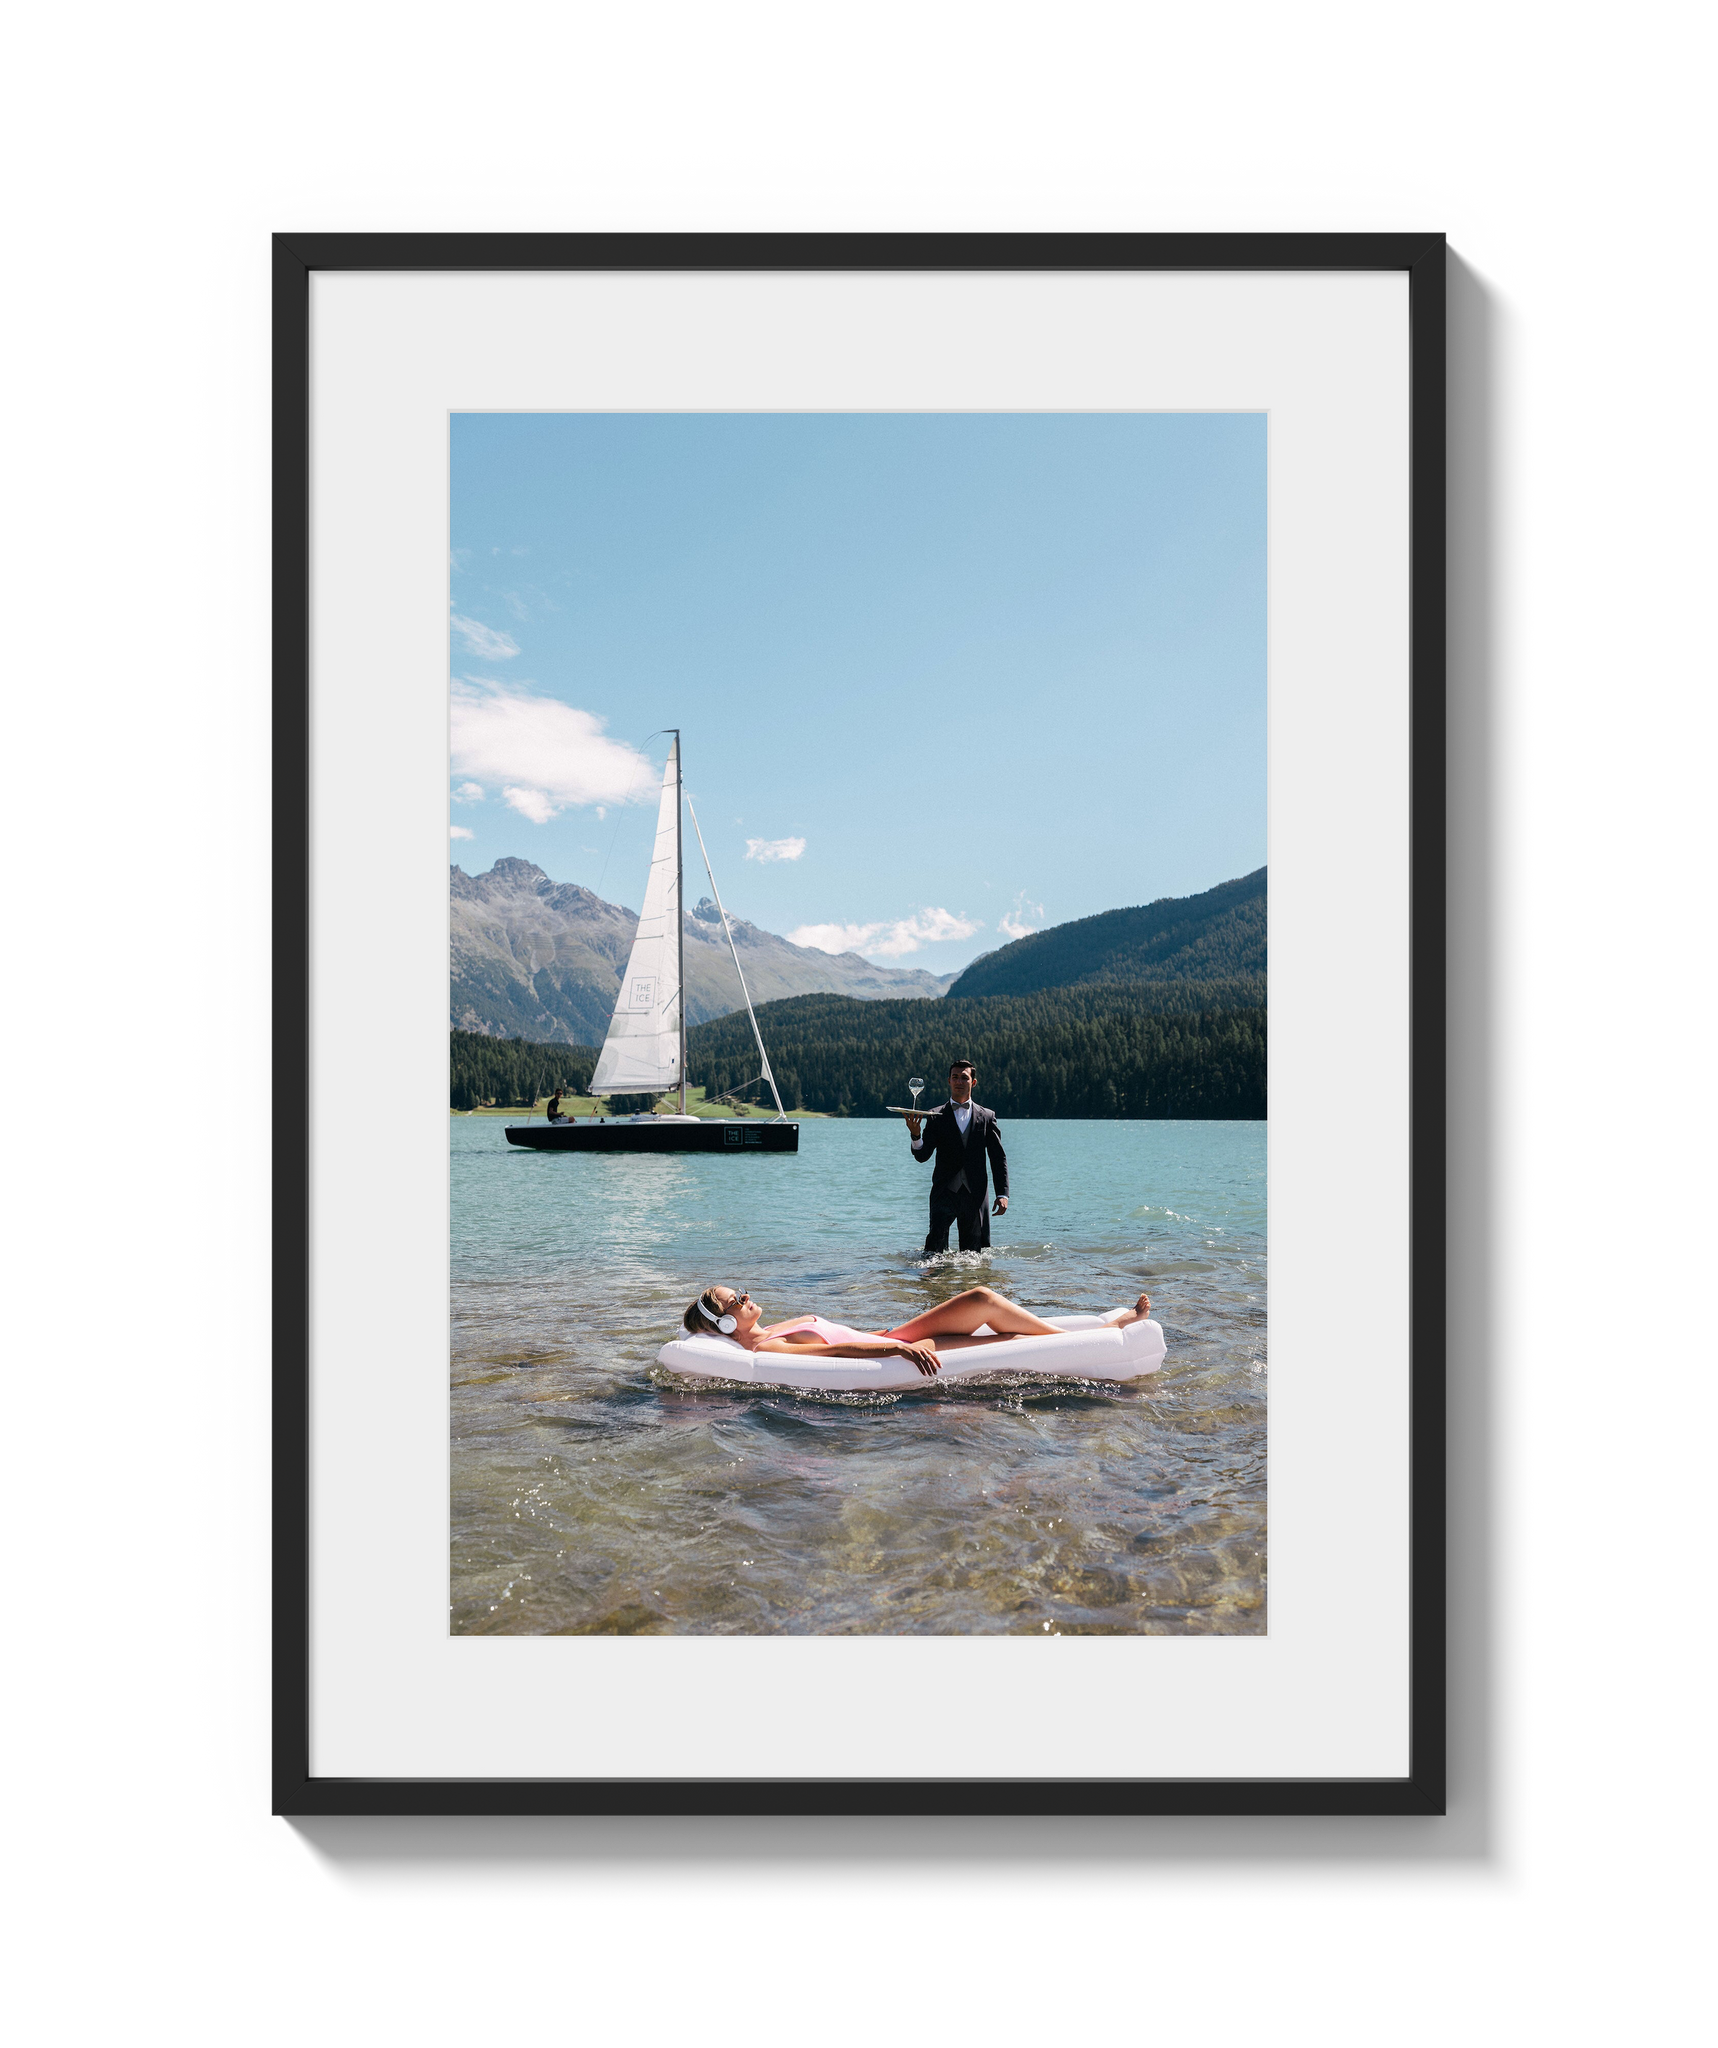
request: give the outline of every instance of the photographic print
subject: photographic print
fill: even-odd
[[[450,679],[451,1631],[456,1634],[1265,1634],[1267,1473],[1266,416],[1262,413],[492,413],[450,417]]]

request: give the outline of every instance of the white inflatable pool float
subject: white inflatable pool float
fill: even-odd
[[[1055,1325],[1059,1334],[1022,1336],[942,1353],[939,1373],[934,1378],[923,1375],[910,1360],[895,1355],[872,1360],[829,1356],[816,1346],[797,1356],[782,1352],[751,1353],[735,1341],[719,1335],[684,1335],[662,1347],[657,1363],[685,1377],[833,1392],[919,1388],[1002,1373],[1036,1377],[1128,1381],[1157,1371],[1167,1350],[1161,1325],[1149,1318],[1116,1329],[1108,1316],[1077,1315],[1044,1318]]]

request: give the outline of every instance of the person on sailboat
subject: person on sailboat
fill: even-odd
[[[926,1378],[939,1371],[938,1353],[1028,1335],[1061,1335],[1057,1326],[1040,1319],[986,1286],[970,1289],[888,1331],[863,1332],[816,1315],[801,1315],[765,1327],[760,1309],[746,1291],[719,1285],[706,1289],[685,1311],[682,1325],[693,1335],[722,1335],[751,1353],[804,1353],[815,1350],[826,1356],[859,1358],[897,1356],[911,1360]],[[1134,1309],[1111,1319],[1116,1329],[1148,1317],[1150,1297],[1141,1293]],[[975,1335],[982,1325],[989,1334]]]
[[[958,1227],[958,1245],[963,1252],[989,1248],[991,1207],[987,1198],[986,1160],[995,1173],[997,1215],[1006,1213],[1009,1198],[1007,1162],[994,1112],[972,1101],[977,1072],[971,1062],[960,1058],[949,1069],[949,1100],[925,1117],[922,1140],[918,1114],[905,1117],[913,1156],[920,1164],[935,1160],[930,1196],[929,1225],[921,1256],[926,1259],[947,1251],[951,1223]]]
[[[563,1091],[558,1088],[547,1101],[547,1119],[551,1124],[568,1123],[574,1120],[562,1113],[560,1107]]]

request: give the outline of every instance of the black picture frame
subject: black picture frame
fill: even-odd
[[[279,234],[273,240],[273,1810],[280,1815],[1437,1815],[1445,1811],[1445,237],[1440,234]],[[948,1778],[355,1779],[310,1776],[309,855],[310,279],[316,271],[1405,271],[1411,317],[1410,1769],[1400,1779]]]

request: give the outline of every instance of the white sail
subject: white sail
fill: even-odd
[[[591,1084],[593,1094],[659,1093],[679,1084],[681,1077],[681,893],[679,843],[679,736],[671,744],[663,781],[654,850],[640,919],[614,1012]]]

